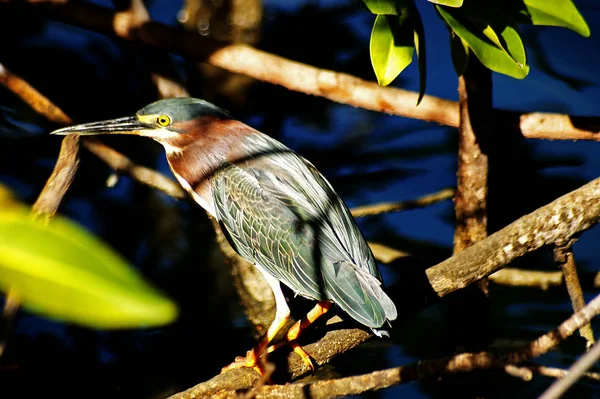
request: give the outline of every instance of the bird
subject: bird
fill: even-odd
[[[387,328],[397,317],[397,308],[384,289],[382,276],[371,250],[348,208],[329,182],[312,163],[279,141],[232,117],[229,112],[205,100],[187,97],[157,100],[130,116],[66,127],[50,132],[55,135],[82,135],[121,134],[136,135],[153,139],[164,147],[169,166],[175,178],[196,203],[215,219],[232,248],[243,258],[258,268],[273,292],[276,305],[275,317],[261,340],[243,357],[238,357],[221,372],[240,367],[251,367],[263,374],[260,358],[283,344],[289,344],[311,369],[315,370],[311,358],[295,341],[310,324],[336,306],[360,324],[369,328],[378,336],[390,336]],[[304,318],[291,327],[279,344],[268,346],[290,319],[290,309],[280,284],[287,286],[297,295],[317,302]]]

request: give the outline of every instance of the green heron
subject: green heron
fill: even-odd
[[[223,370],[241,366],[258,368],[258,360],[265,351],[269,352],[278,346],[267,347],[291,316],[280,283],[286,284],[295,294],[317,301],[316,306],[304,318],[289,329],[282,343],[288,343],[313,370],[310,356],[295,342],[301,331],[336,304],[356,321],[371,328],[377,336],[387,335],[383,325],[397,317],[396,307],[382,288],[382,277],[369,247],[346,206],[323,175],[308,161],[278,141],[233,118],[224,110],[206,101],[192,98],[171,98],[149,104],[132,116],[68,127],[51,132],[58,135],[132,134],[151,138],[164,146],[168,162],[175,177],[196,202],[217,220],[224,234],[236,252],[259,269],[274,293],[276,304],[276,316],[264,337],[244,358],[239,358]]]

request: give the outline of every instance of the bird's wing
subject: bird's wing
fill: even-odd
[[[237,165],[231,164],[221,170],[212,181],[212,190],[217,216],[232,245],[243,257],[261,267],[300,294],[317,299],[332,299],[353,317],[364,324],[373,327],[380,327],[386,319],[395,319],[395,307],[380,287],[380,276],[369,249],[346,207],[322,176],[306,161],[289,150]]]

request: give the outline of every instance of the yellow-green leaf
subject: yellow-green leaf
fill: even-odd
[[[414,32],[410,19],[405,19],[402,25],[399,24],[399,17],[386,15],[378,15],[373,26],[370,41],[370,53],[372,65],[376,75],[379,85],[386,86],[391,83],[412,61],[414,50]]]
[[[524,48],[518,34],[516,36],[509,34],[505,36],[506,50],[497,46],[496,44],[485,36],[482,31],[464,17],[448,8],[436,6],[439,13],[449,26],[469,47],[482,64],[491,70],[519,79],[522,79],[528,75],[529,67],[525,61]],[[515,61],[513,57],[524,62],[520,63]]]
[[[510,57],[521,67],[526,64],[526,54],[524,45],[516,26],[507,25],[501,26],[500,36],[491,25],[487,25],[482,31],[485,36]]]
[[[363,0],[363,4],[364,3],[371,13],[378,15],[397,15],[396,4],[395,0]]]
[[[33,219],[27,211],[0,211],[0,290],[16,294],[20,299],[24,308],[42,316],[96,328],[119,328],[146,327],[167,324],[177,317],[177,309],[174,303],[149,285],[136,270],[129,267],[123,259],[106,245],[76,224],[59,216],[46,223]]]
[[[448,6],[457,8],[462,6],[464,0],[427,0],[430,2],[436,4]]]
[[[525,8],[521,11],[527,22],[536,25],[555,26],[568,28],[585,37],[589,37],[591,33],[589,27],[577,8],[571,0],[522,0]]]

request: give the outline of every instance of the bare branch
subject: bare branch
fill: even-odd
[[[323,97],[333,101],[375,111],[433,122],[448,126],[458,127],[459,113],[457,102],[426,95],[417,108],[416,104],[418,93],[391,87],[382,87],[373,82],[363,80],[347,74],[317,68],[268,53],[244,44],[228,44],[209,39],[197,33],[185,31],[154,22],[146,22],[134,29],[130,23],[117,20],[113,11],[89,3],[54,1],[40,2],[29,0],[27,6],[52,18],[106,34],[111,34],[126,40],[131,40],[181,54],[190,58],[205,61],[215,66],[306,94]],[[577,117],[555,114],[521,114],[499,110],[495,118],[500,122],[517,119],[515,127],[527,138],[572,140],[579,139],[600,140],[600,117]],[[15,0],[1,0],[5,2],[17,4]]]
[[[498,270],[518,257],[546,245],[563,244],[575,235],[590,228],[600,220],[600,177],[523,217],[522,217],[504,228],[448,259],[426,270],[426,274],[433,289],[441,297],[464,287]]]
[[[586,371],[594,365],[600,358],[600,344],[596,344],[585,354],[569,369],[569,373],[563,379],[555,381],[540,397],[540,399],[558,399],[576,382],[584,375]]]
[[[438,192],[426,195],[413,200],[391,203],[381,203],[372,205],[368,205],[356,207],[351,210],[352,215],[357,218],[407,210],[423,207],[452,198],[455,192],[454,188],[446,188]]]
[[[563,378],[569,374],[569,370],[562,369],[553,367],[549,367],[535,364],[529,365],[523,365],[521,366],[529,369],[538,374],[545,376],[556,378]],[[592,372],[586,372],[581,375],[587,379],[600,382],[600,373]]]
[[[25,81],[19,77],[13,74],[0,63],[0,84],[4,86],[18,96],[32,108],[40,114],[45,116],[50,121],[59,124],[67,125],[72,123],[72,120],[59,108]]]
[[[574,311],[578,311],[585,306],[585,300],[579,279],[572,249],[572,245],[575,240],[571,240],[565,246],[558,246],[554,248],[554,260],[559,263],[564,277],[565,284],[571,300],[572,306]],[[580,334],[586,341],[586,348],[589,349],[595,342],[592,328],[590,324],[587,324],[580,329]]]
[[[48,219],[54,216],[62,200],[73,180],[78,167],[79,159],[79,137],[75,135],[63,139],[57,162],[53,171],[46,184],[32,208],[32,213],[37,216],[41,216]],[[0,63],[0,83],[14,93],[35,110],[53,122],[65,124],[71,123],[71,119],[59,108],[21,78],[13,74]]]
[[[117,172],[125,173],[142,183],[159,190],[174,198],[181,199],[187,198],[187,195],[178,183],[162,174],[151,169],[134,163],[128,158],[94,138],[86,138],[83,142],[83,146]]]
[[[454,356],[432,360],[427,360],[408,365],[357,376],[315,382],[265,386],[260,391],[256,397],[262,399],[289,397],[309,397],[313,399],[325,399],[362,393],[433,376],[469,372],[476,370],[497,369],[505,369],[507,365],[517,365],[530,359],[538,357],[548,352],[600,313],[600,294],[580,311],[574,314],[555,329],[541,336],[519,350],[504,352],[500,351],[496,352],[465,353]],[[233,379],[228,379],[226,373],[179,394],[174,395],[169,399],[189,399],[215,396],[232,398],[236,390],[249,389],[259,376],[251,380],[237,370],[234,378],[239,380],[240,384],[235,384]],[[228,385],[222,385],[218,382],[228,380]]]

